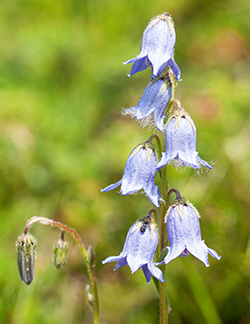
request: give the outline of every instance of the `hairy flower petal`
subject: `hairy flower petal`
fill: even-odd
[[[121,191],[122,195],[132,194],[142,189],[144,190],[147,196],[155,206],[159,207],[159,195],[158,186],[155,185],[154,180],[156,168],[157,161],[153,150],[145,145],[139,145],[132,151],[126,163],[123,176],[121,180],[116,183],[108,186],[100,191],[104,192],[109,191],[121,185]],[[151,155],[147,154],[150,149]]]
[[[133,273],[142,268],[144,274],[148,283],[153,275],[160,281],[164,282],[163,274],[153,263],[153,259],[157,248],[158,242],[158,234],[156,226],[151,223],[147,220],[151,218],[149,216],[146,221],[140,220],[131,226],[127,235],[123,249],[119,256],[112,256],[105,259],[102,263],[105,264],[105,263],[117,261],[116,266],[114,270],[116,270],[123,266],[128,264],[130,268],[132,273]]]
[[[190,117],[188,119],[182,115],[181,119],[178,115],[178,117],[172,117],[168,123],[166,127],[165,134],[166,150],[162,153],[162,158],[158,164],[156,169],[158,169],[170,162],[174,160],[181,162],[183,166],[188,165],[196,169],[200,168],[200,164],[210,169],[212,167],[206,162],[200,158],[196,149],[196,130],[192,121]]]
[[[207,247],[201,237],[199,218],[196,211],[191,204],[184,204],[183,207],[183,211],[182,216],[179,214],[177,206],[174,206],[169,212],[167,218],[167,230],[170,243],[169,251],[167,255],[164,259],[165,265],[174,259],[179,256],[186,256],[189,254],[191,254],[200,260],[208,267],[209,266],[208,257],[208,253],[220,261],[220,257],[217,252]]]
[[[175,44],[176,40],[176,36],[173,23],[171,17],[166,13],[152,19],[146,28],[143,34],[140,54],[136,57],[129,60],[124,63],[125,64],[133,63],[130,74],[130,76],[145,69],[150,66],[152,66],[152,75],[151,80],[158,76],[169,66],[173,71],[178,81],[180,78],[180,70],[178,66],[173,59],[174,49]]]
[[[172,97],[172,85],[167,78],[163,77],[147,85],[140,100],[136,106],[125,110],[125,113],[131,113],[135,118],[139,120],[145,118],[153,113],[154,117],[155,124],[160,131],[164,131],[164,121],[165,117],[164,113]]]

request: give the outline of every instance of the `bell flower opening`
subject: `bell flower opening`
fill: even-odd
[[[134,116],[138,120],[148,117],[149,115],[153,113],[155,125],[161,132],[164,131],[164,121],[165,117],[164,113],[169,104],[172,97],[172,85],[167,75],[166,75],[148,84],[144,91],[140,100],[136,106],[125,110],[125,114],[130,114]]]
[[[129,231],[126,238],[122,252],[117,256],[111,256],[105,259],[102,263],[105,264],[109,262],[117,262],[114,270],[116,270],[123,266],[127,265],[130,267],[132,274],[141,268],[142,268],[145,277],[148,284],[152,276],[153,276],[163,283],[165,281],[163,277],[162,271],[154,265],[153,260],[157,248],[158,242],[158,234],[156,225],[150,216],[146,216],[138,221],[130,227]]]
[[[201,165],[202,165],[210,169],[212,168],[208,163],[200,158],[196,149],[196,129],[194,124],[191,118],[186,114],[181,113],[181,115],[175,116],[171,116],[166,126],[165,135],[166,150],[163,152],[162,157],[160,161],[157,166],[157,170],[174,160],[177,162],[177,165],[185,166],[188,165],[196,169],[199,169]]]
[[[114,189],[121,185],[121,194],[125,195],[134,193],[142,189],[144,190],[147,196],[155,206],[159,207],[159,193],[158,186],[155,185],[154,181],[157,163],[154,151],[152,147],[149,143],[144,143],[137,146],[131,153],[128,158],[125,166],[124,173],[122,179],[115,183],[110,185],[100,191],[104,192],[109,191]]]
[[[174,24],[170,15],[166,13],[157,16],[150,21],[143,34],[140,54],[133,58],[123,63],[128,64],[133,63],[129,77],[136,73],[144,70],[150,66],[152,67],[152,75],[151,80],[163,73],[166,68],[170,67],[174,73],[177,80],[181,80],[180,79],[181,72],[173,57],[174,55],[174,48],[176,40],[176,36],[174,26]]]
[[[197,258],[204,263],[207,268],[209,265],[208,258],[208,254],[212,255],[212,256],[218,260],[221,258],[215,250],[208,248],[204,241],[201,237],[201,233],[199,220],[199,216],[197,210],[189,203],[186,204],[178,204],[170,206],[166,216],[168,239],[169,237],[170,246],[166,248],[168,248],[168,254],[164,259],[164,263],[167,264],[168,263],[177,257],[184,257],[191,254]]]

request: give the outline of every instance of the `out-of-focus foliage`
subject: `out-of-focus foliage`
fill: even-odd
[[[200,0],[153,1],[97,0],[1,0],[0,5],[0,187],[1,246],[0,255],[0,322],[14,324],[91,323],[91,312],[85,299],[85,287],[88,282],[86,271],[75,243],[71,239],[67,265],[60,271],[54,268],[52,261],[53,244],[61,235],[54,229],[34,225],[31,232],[38,241],[35,281],[26,287],[19,277],[16,263],[15,240],[22,232],[27,219],[35,215],[51,217],[77,229],[86,245],[92,245],[96,252],[96,269],[100,295],[102,323],[115,324],[158,323],[158,300],[156,290],[152,282],[147,286],[141,270],[132,276],[127,266],[113,273],[113,264],[103,266],[100,261],[110,255],[118,255],[122,248],[128,228],[139,218],[146,215],[152,205],[144,195],[121,197],[117,192],[101,193],[99,189],[120,180],[127,157],[135,146],[149,137],[150,132],[129,118],[120,116],[121,108],[135,106],[151,76],[149,69],[129,79],[126,75],[131,68],[120,63],[139,54],[142,33],[150,18],[165,11],[171,13],[175,22],[177,37],[175,58],[182,71],[182,81],[177,90],[177,96],[196,124],[197,130],[197,146],[200,156],[207,161],[213,161],[213,169],[199,176],[196,171],[170,167],[168,172],[170,185],[180,190],[181,194],[195,205],[201,214],[202,235],[208,245],[222,255],[221,262],[210,258],[211,265],[208,269],[200,262],[191,256],[174,260],[166,268],[167,289],[171,305],[170,323],[214,324],[219,323],[250,324],[250,78],[250,18],[250,3],[246,0],[210,1]]]

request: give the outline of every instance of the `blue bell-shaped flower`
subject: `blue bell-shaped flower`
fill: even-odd
[[[103,192],[109,191],[121,185],[121,194],[125,195],[134,193],[142,189],[144,190],[147,196],[155,206],[159,207],[159,193],[158,186],[155,185],[154,180],[156,169],[156,165],[157,163],[154,151],[151,143],[145,142],[145,143],[138,145],[131,153],[128,158],[125,166],[124,173],[122,179],[115,183],[101,190]]]
[[[174,160],[178,163],[175,164],[183,166],[189,165],[197,170],[202,165],[210,169],[212,168],[208,163],[200,158],[196,149],[196,129],[194,124],[192,120],[189,115],[185,112],[183,108],[177,108],[173,113],[167,123],[165,131],[165,139],[166,149],[163,153],[160,161],[157,166],[158,171],[161,167]]]
[[[167,264],[178,256],[182,257],[191,254],[203,262],[207,268],[209,266],[208,257],[208,253],[214,257],[219,261],[221,257],[212,249],[208,248],[204,242],[201,237],[201,233],[199,219],[199,215],[197,211],[193,206],[193,205],[187,202],[178,202],[169,207],[166,216],[167,230],[168,236],[170,243],[170,247],[167,247],[168,251],[169,251],[167,255],[164,259],[164,263]]]
[[[168,75],[164,75],[164,76],[148,84],[144,91],[142,96],[140,100],[136,106],[125,110],[125,114],[130,114],[134,116],[138,120],[145,118],[153,112],[154,120],[155,124],[160,131],[164,131],[164,121],[165,117],[164,113],[166,109],[169,104],[172,97],[172,84],[169,79]]]
[[[150,21],[143,34],[140,54],[136,57],[129,60],[123,63],[126,64],[133,63],[131,70],[130,75],[131,76],[136,73],[144,70],[150,66],[152,67],[152,75],[151,80],[158,76],[169,66],[174,73],[177,80],[179,80],[181,72],[173,57],[174,53],[174,48],[176,40],[176,36],[174,26],[174,24],[170,15],[166,13],[157,16]]]
[[[156,278],[162,282],[164,282],[162,271],[154,265],[153,260],[157,248],[158,242],[158,234],[156,225],[151,217],[149,215],[139,220],[130,228],[125,241],[123,249],[119,256],[111,256],[105,259],[102,263],[104,264],[109,262],[113,262],[118,261],[114,270],[116,270],[125,265],[128,265],[130,268],[132,273],[135,273],[138,269],[142,268],[144,274],[148,283],[153,275]]]

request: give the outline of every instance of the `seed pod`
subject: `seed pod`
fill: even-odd
[[[69,248],[69,243],[61,238],[54,244],[54,256],[53,260],[54,264],[57,269],[60,269],[65,265]]]
[[[36,254],[35,252],[37,244],[36,240],[35,239],[32,235],[28,234],[24,234],[20,236],[19,236],[17,241],[16,243],[17,257],[17,261],[19,273],[22,280],[24,282],[28,285],[31,283],[34,277],[34,262]]]

